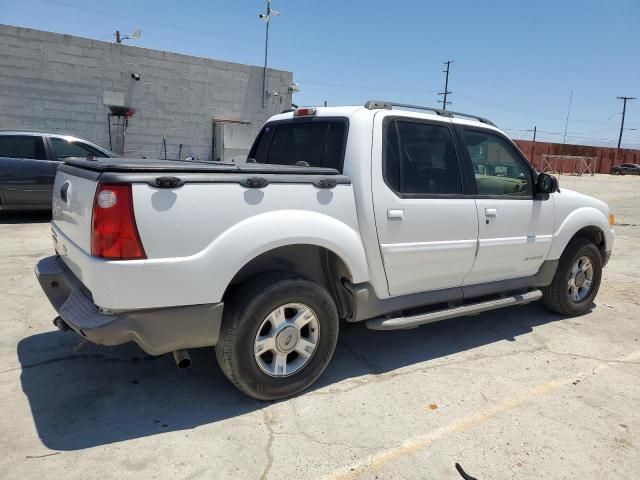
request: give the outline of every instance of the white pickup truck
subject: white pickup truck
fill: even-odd
[[[152,356],[173,352],[180,367],[191,363],[186,349],[214,346],[221,369],[240,390],[258,399],[275,399],[294,394],[311,385],[324,371],[334,352],[341,321],[360,322],[375,330],[404,329],[443,319],[541,300],[552,310],[563,315],[580,315],[591,307],[614,242],[613,218],[605,202],[559,187],[556,178],[535,171],[513,142],[485,118],[423,107],[371,101],[363,107],[302,108],[272,117],[259,133],[246,164],[146,160],[72,159],[60,167],[55,181],[51,229],[56,255],[39,261],[35,274],[59,315],[54,322],[61,329],[72,329],[91,341],[109,346],[133,341]]]

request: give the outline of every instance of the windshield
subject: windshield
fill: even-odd
[[[254,159],[258,163],[288,165],[296,165],[333,168],[342,171],[347,128],[347,120],[343,118],[337,119],[316,119],[312,120],[307,119],[287,122],[267,124],[260,133],[250,153],[249,157]]]

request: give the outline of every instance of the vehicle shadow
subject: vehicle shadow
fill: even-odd
[[[30,212],[0,212],[0,224],[16,224],[39,223],[49,223],[51,220],[51,212],[47,211],[42,211],[34,212],[28,211]]]
[[[28,399],[39,436],[48,448],[61,451],[78,450],[173,431],[188,429],[256,411],[268,404],[244,396],[226,380],[216,363],[213,348],[192,350],[193,368],[189,370],[177,370],[171,356],[149,357],[133,343],[117,347],[103,347],[84,342],[76,333],[52,331],[28,337],[19,342],[17,352],[22,369],[21,378],[22,388]],[[504,340],[515,341],[517,337],[531,332],[534,327],[563,319],[545,310],[541,305],[535,304],[525,308],[518,307],[486,313],[478,316],[454,319],[428,325],[408,331],[373,332],[361,324],[348,325],[342,330],[334,358],[324,375],[310,390],[316,389],[368,374],[380,374]]]

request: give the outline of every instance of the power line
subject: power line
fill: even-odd
[[[225,34],[218,34],[209,30],[198,29],[192,26],[167,23],[146,18],[121,14],[93,8],[57,0],[42,0],[42,1],[56,5],[108,16],[120,18],[159,26],[169,28],[180,31],[184,31],[192,33],[197,33],[214,37],[227,39],[246,40],[246,37],[232,36]]]
[[[224,33],[216,33],[215,30],[206,30],[189,25],[163,22],[147,18],[127,15],[98,9],[75,4],[59,0],[40,0],[40,1],[64,7],[102,15],[125,19],[140,23],[150,24],[185,33],[202,35],[226,40],[235,40],[246,42],[248,36],[237,36]],[[352,66],[353,64],[353,55],[344,53],[344,50],[334,50],[322,49],[322,54],[318,51],[316,44],[302,43],[297,39],[294,45],[310,49],[305,52],[305,56],[320,57],[324,58],[326,54],[330,54],[332,58],[332,62]],[[416,73],[423,73],[418,69],[410,68],[405,65],[399,65],[392,67],[396,70],[401,70]],[[271,38],[271,44],[281,47],[292,45],[289,41],[278,41]],[[234,45],[233,50],[245,53],[254,52],[251,48]],[[359,63],[359,66],[374,68],[379,71],[380,63]],[[154,37],[170,38],[154,32]],[[336,61],[334,57],[341,57],[349,60],[341,61]],[[32,13],[25,10],[24,13]]]
[[[617,99],[623,100],[623,107],[621,124],[619,137],[618,142],[618,149],[620,148],[621,144],[622,136],[624,128],[625,117],[626,113],[626,109],[627,101],[631,100],[635,100],[635,97],[619,96],[618,95]]]
[[[132,20],[183,31],[228,39],[232,38],[240,40],[247,37],[234,37],[227,34],[217,34],[209,30],[205,30],[196,28],[192,25],[181,25],[116,13],[67,2],[60,0],[42,0],[42,1],[64,7],[76,9],[108,16]],[[443,109],[452,102],[447,100],[448,96],[453,93],[448,90],[448,80],[450,65],[453,61],[442,62],[446,65],[445,75],[445,92],[438,92],[438,95],[444,95],[444,99],[438,102],[443,104]],[[466,97],[470,99],[493,105],[497,107],[528,114],[531,114],[520,109],[475,97],[458,92],[459,95]],[[590,120],[571,119],[574,122],[589,123],[605,125],[611,118],[611,117],[605,122]],[[376,90],[394,91],[421,92],[417,89],[402,89],[380,88]],[[357,88],[357,86],[332,84],[324,84],[340,88]],[[621,139],[624,128],[624,117],[623,119],[620,131],[619,143],[621,143]],[[511,84],[511,86],[529,89],[529,87],[523,85]],[[420,70],[402,67],[403,70],[418,72]],[[617,97],[624,100],[626,105],[626,100],[636,99],[632,97]],[[559,118],[557,117],[546,116],[549,118]],[[267,47],[265,44],[265,57]],[[368,87],[373,90],[376,87]],[[317,84],[322,84],[319,82],[313,82]]]
[[[443,100],[438,102],[443,104],[442,111],[446,110],[447,105],[452,103],[447,101],[447,96],[453,92],[448,90],[448,86],[450,67],[451,63],[454,63],[454,61],[449,60],[442,63],[446,65],[446,69],[442,71],[445,73],[445,85],[444,92],[437,93],[444,96]]]
[[[566,132],[567,137],[574,137],[579,135],[583,135],[595,133],[604,133],[617,131],[617,129],[609,129],[605,130],[598,130],[578,132]],[[540,130],[538,128],[537,132],[540,133],[550,135],[565,135],[565,132],[555,132]],[[533,129],[518,129],[502,128],[502,130],[509,131],[533,132]],[[624,130],[632,130],[634,129],[627,128]],[[587,136],[583,138],[588,138]]]
[[[296,79],[296,81],[302,84],[325,86],[345,89],[366,90],[377,91],[382,92],[386,91],[390,92],[411,93],[421,93],[425,94],[427,93],[432,94],[438,92],[435,90],[415,89],[403,88],[397,88],[379,87],[371,85],[353,84],[334,83],[318,81],[310,81],[302,79]]]
[[[523,135],[516,135],[517,138],[524,139],[529,135],[524,135],[530,133],[552,136],[563,136],[565,143],[567,140],[572,141],[577,140],[582,141],[595,142],[609,144],[615,144],[615,138],[603,138],[581,135],[587,133],[596,133],[594,132],[566,132],[566,136],[564,132],[554,132],[538,130],[535,126],[533,129],[519,129],[503,128],[502,130],[509,132],[521,132]],[[628,145],[639,145],[632,143],[628,143]]]

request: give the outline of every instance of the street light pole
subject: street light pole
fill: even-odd
[[[267,89],[266,81],[267,77],[268,57],[269,26],[271,15],[275,16],[279,15],[279,12],[271,9],[271,0],[267,0],[266,10],[266,14],[260,14],[259,18],[263,20],[266,23],[265,40],[264,67],[263,70],[262,93],[262,107],[265,108],[266,106],[266,87]]]

